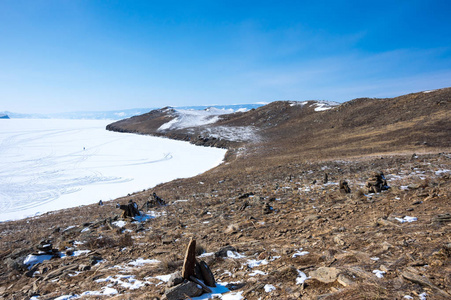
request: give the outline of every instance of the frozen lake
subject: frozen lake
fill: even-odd
[[[13,220],[35,215],[50,211],[109,200],[152,187],[160,183],[179,178],[191,177],[204,172],[220,164],[227,150],[214,148],[198,147],[185,142],[140,135],[111,132],[105,130],[105,126],[112,121],[104,120],[61,120],[11,119],[0,121],[0,221]]]

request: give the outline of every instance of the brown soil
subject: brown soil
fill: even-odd
[[[451,194],[451,88],[427,93],[417,93],[390,99],[355,99],[328,111],[315,112],[313,102],[303,106],[282,102],[276,102],[252,111],[227,116],[217,123],[207,126],[255,126],[261,139],[247,142],[235,142],[203,136],[204,128],[194,128],[169,132],[157,132],[157,128],[172,118],[170,109],[160,110],[109,125],[108,129],[167,136],[206,145],[230,147],[225,163],[199,176],[174,181],[106,203],[102,206],[92,205],[48,213],[38,217],[0,224],[0,299],[23,299],[39,293],[41,299],[52,299],[58,296],[102,290],[108,283],[95,281],[122,273],[115,266],[130,267],[123,273],[148,284],[135,290],[117,284],[113,286],[120,294],[115,296],[86,296],[82,298],[149,299],[160,298],[165,288],[155,276],[180,271],[184,252],[191,237],[208,252],[214,252],[227,245],[233,245],[246,259],[204,257],[218,281],[235,282],[235,289],[248,299],[402,299],[405,294],[418,299],[418,294],[427,293],[427,299],[449,299],[451,294],[451,222],[437,217],[451,212],[450,200]],[[122,229],[109,224],[121,214],[115,205],[133,200],[141,207],[154,191],[169,204],[152,209],[160,216],[141,223],[128,222]],[[92,250],[88,255],[52,259],[36,266],[31,272],[13,263],[36,251],[36,246],[42,238],[51,240],[54,248],[64,251],[68,248]],[[320,267],[337,268],[341,276],[331,283],[309,278],[303,285],[296,284],[297,270],[304,272],[307,276]],[[364,185],[374,171],[383,171],[391,188],[376,194],[367,194]],[[156,259],[161,263],[133,267],[128,263],[139,258]],[[337,183],[343,179],[348,181],[352,194],[342,194]],[[85,271],[80,265],[88,265],[91,256],[99,256],[104,260]],[[246,267],[249,259],[266,260],[267,264],[252,268]],[[417,217],[417,221],[401,223],[397,220],[407,216]],[[272,284],[276,289],[268,293],[262,288],[266,284]],[[374,270],[385,271],[383,278],[375,277]],[[300,256],[292,256],[301,249],[310,253]],[[251,275],[256,270],[264,271],[267,275]],[[329,183],[323,183],[324,172],[328,174]],[[263,209],[268,205],[273,208],[268,214]]]

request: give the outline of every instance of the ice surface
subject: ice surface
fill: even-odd
[[[104,120],[65,120],[9,119],[2,122],[0,129],[0,200],[0,221],[18,219],[60,209],[95,203],[101,200],[110,200],[178,178],[195,176],[221,163],[227,150],[214,148],[198,147],[185,142],[140,135],[111,132],[105,130],[105,126],[112,121]]]

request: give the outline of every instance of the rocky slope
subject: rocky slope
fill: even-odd
[[[368,299],[449,299],[451,294],[451,205],[451,156],[450,152],[451,88],[426,93],[418,93],[391,99],[357,99],[326,110],[314,110],[322,106],[315,102],[276,102],[248,112],[219,116],[216,121],[202,126],[160,130],[161,126],[178,117],[175,111],[167,108],[111,124],[108,129],[166,136],[190,141],[194,143],[229,148],[226,163],[196,177],[174,181],[100,205],[93,205],[50,213],[30,219],[0,224],[0,256],[2,263],[0,275],[0,295],[5,299],[24,299],[36,295],[38,299],[72,298],[159,299],[165,294],[167,275],[181,269],[186,248],[191,238],[197,239],[199,260],[206,260],[222,290],[245,299]],[[131,200],[143,209],[144,216],[123,219],[116,203],[126,204]],[[154,192],[166,201],[166,205],[145,205]],[[52,259],[33,264],[31,259],[49,254]],[[370,189],[386,183],[391,188],[370,193]],[[43,252],[41,256],[28,256],[39,250]],[[344,180],[352,191],[346,194]],[[219,254],[227,245],[230,252]]]

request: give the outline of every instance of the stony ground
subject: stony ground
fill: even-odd
[[[240,177],[230,177],[221,167],[190,179],[178,180],[107,203],[51,213],[31,219],[0,224],[2,269],[0,277],[0,294],[3,299],[27,299],[32,296],[40,296],[34,299],[52,299],[64,295],[76,295],[83,299],[160,299],[165,289],[164,275],[180,270],[186,246],[191,238],[197,239],[198,252],[211,268],[218,282],[227,286],[231,293],[250,299],[400,299],[408,295],[416,299],[449,299],[451,294],[451,216],[447,216],[451,211],[451,153],[417,155],[386,155],[311,162],[295,162],[281,165],[271,171],[263,169],[243,171]],[[166,206],[151,208],[141,222],[120,218],[120,210],[115,207],[116,202],[125,204],[132,200],[142,206],[154,191],[166,201]],[[67,253],[66,257],[47,260],[29,269],[20,263],[28,254],[37,252],[37,247],[44,238],[56,252]],[[383,171],[391,189],[369,195],[363,186],[374,171]],[[353,193],[347,194],[339,192],[338,181],[346,179]],[[213,253],[226,246],[232,246],[229,257],[216,257]],[[328,173],[328,182],[324,183],[324,173]]]

